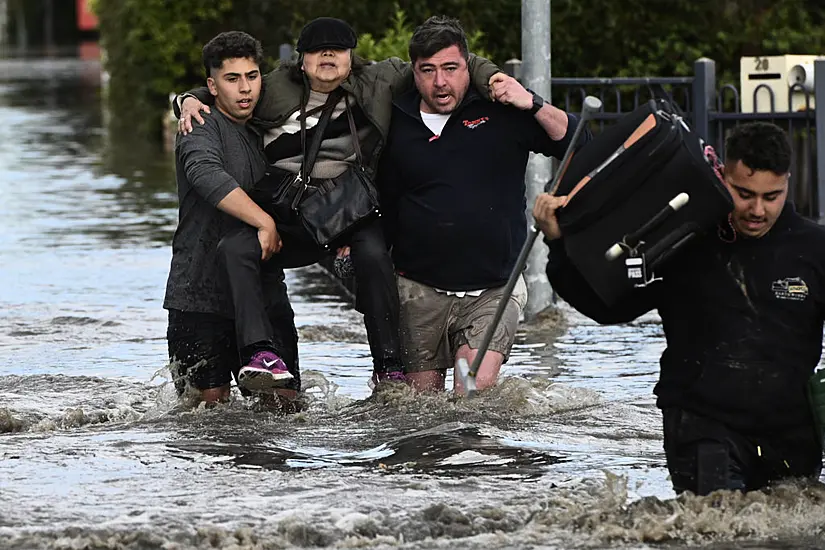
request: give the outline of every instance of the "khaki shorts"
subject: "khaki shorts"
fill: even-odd
[[[432,287],[398,276],[397,281],[400,301],[401,351],[406,373],[434,370],[445,370],[453,367],[456,351],[466,343],[473,349],[479,349],[485,333],[494,317],[505,286],[486,290],[478,297],[469,296],[459,297],[435,291]],[[487,350],[501,353],[507,362],[515,337],[516,330],[527,300],[526,284],[520,275]]]

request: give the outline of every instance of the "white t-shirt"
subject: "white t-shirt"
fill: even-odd
[[[435,135],[440,136],[441,133],[446,123],[450,117],[450,114],[431,114],[420,111],[421,116],[424,123]]]

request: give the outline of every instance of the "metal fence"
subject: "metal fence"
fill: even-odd
[[[593,118],[593,132],[597,133],[609,124],[652,98],[666,97],[685,112],[695,130],[724,157],[724,141],[731,128],[743,122],[758,120],[770,121],[786,129],[793,143],[793,152],[789,196],[801,214],[821,222],[825,221],[825,160],[819,164],[816,158],[825,158],[825,138],[817,141],[817,135],[825,135],[825,60],[816,60],[814,64],[814,92],[809,92],[799,85],[795,85],[790,89],[804,94],[806,109],[777,111],[772,90],[765,84],[755,87],[753,102],[761,112],[763,106],[756,103],[758,99],[769,102],[769,112],[742,113],[740,90],[734,84],[725,84],[721,86],[717,83],[715,61],[703,57],[694,63],[694,75],[685,77],[604,78],[552,78],[552,104],[571,112],[579,112],[584,96],[593,95],[602,100],[603,110]],[[520,60],[511,60],[506,64],[507,72],[519,79]],[[819,111],[810,104],[824,106]]]

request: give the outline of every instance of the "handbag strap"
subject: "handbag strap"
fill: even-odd
[[[363,159],[358,136],[357,130],[352,113],[349,101],[346,101],[346,112],[348,119],[353,145],[358,163],[359,167],[363,167]]]
[[[306,150],[306,121],[307,115],[305,102],[301,101],[301,121],[302,165],[299,176],[308,182],[319,152],[324,131],[340,98],[343,91],[340,87],[329,94],[327,100],[322,107],[323,111],[318,122],[314,128],[315,132],[309,151]],[[309,112],[317,112],[316,108]]]

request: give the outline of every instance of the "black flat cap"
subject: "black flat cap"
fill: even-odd
[[[297,51],[300,53],[317,51],[326,48],[342,50],[355,48],[357,41],[357,37],[351,26],[343,20],[327,17],[320,17],[306,24],[301,31],[297,44]]]

